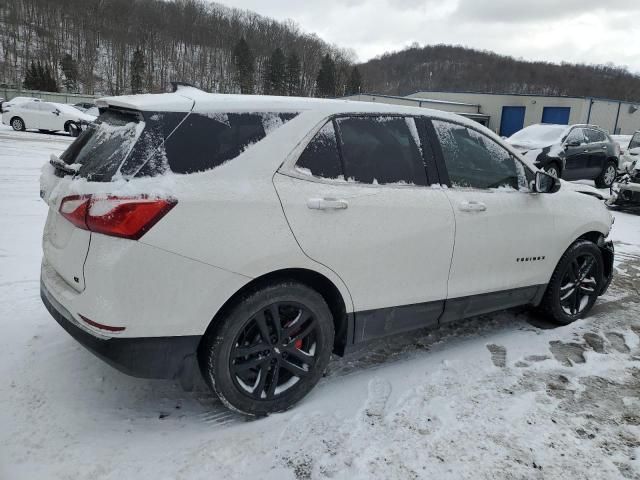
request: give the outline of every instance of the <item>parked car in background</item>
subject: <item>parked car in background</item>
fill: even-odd
[[[78,136],[83,129],[83,126],[96,120],[95,116],[88,115],[69,105],[42,101],[26,101],[26,102],[15,104],[10,107],[5,109],[2,114],[2,123],[10,126],[17,131],[23,131],[27,129],[37,129],[45,132],[64,131],[73,136]]]
[[[40,102],[41,99],[33,97],[15,97],[10,100],[3,102],[1,106],[0,112],[4,112],[8,108],[27,102]]]
[[[85,111],[93,107],[95,107],[95,103],[91,102],[81,102],[71,105],[73,106],[80,110],[84,112]]]
[[[400,332],[442,324],[518,305],[536,305],[552,320],[564,325],[585,316],[608,286],[613,272],[613,244],[606,239],[613,221],[603,202],[576,189],[599,193],[592,187],[566,183],[534,168],[490,130],[466,118],[441,111],[371,103],[282,97],[208,94],[194,88],[181,88],[174,94],[115,97],[100,100],[101,117],[42,173],[41,195],[50,207],[43,238],[41,294],[45,306],[67,332],[102,358],[128,374],[152,378],[172,378],[190,374],[194,364],[225,405],[251,416],[286,410],[306,395],[322,376],[332,352],[343,354],[357,344]]]
[[[624,136],[624,139],[621,139],[622,143],[620,144],[621,150],[619,169],[620,172],[628,172],[629,165],[640,159],[640,131],[636,131],[635,134],[628,136]]]
[[[507,141],[523,155],[533,162],[535,166],[544,170],[553,176],[567,180],[592,179],[598,188],[610,187],[614,180],[617,173],[620,153],[619,147],[603,129],[593,125],[564,125],[538,124],[524,128],[510,137]]]

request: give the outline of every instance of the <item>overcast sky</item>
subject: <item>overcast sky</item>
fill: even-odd
[[[234,0],[221,0],[228,5],[248,9],[279,20],[292,19],[306,31],[315,33],[328,42],[354,49],[360,60],[364,61],[390,50],[397,50],[416,42],[422,45],[439,43],[458,44],[479,49],[485,49],[525,59],[595,63],[611,63],[628,66],[633,71],[640,72],[640,0]]]

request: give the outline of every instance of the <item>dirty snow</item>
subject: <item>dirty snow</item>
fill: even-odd
[[[609,293],[600,299],[589,319],[555,329],[542,318],[523,309],[483,316],[435,331],[420,331],[374,343],[361,353],[333,361],[320,385],[292,411],[249,423],[224,409],[202,386],[187,394],[174,382],[133,379],[119,373],[83,349],[52,320],[39,300],[40,241],[47,208],[38,197],[40,169],[52,153],[59,155],[69,142],[69,137],[16,132],[0,127],[0,434],[0,479],[247,479],[366,479],[370,478],[463,479],[592,479],[640,479],[640,216],[617,212],[612,236],[618,246],[617,267],[619,271]]]

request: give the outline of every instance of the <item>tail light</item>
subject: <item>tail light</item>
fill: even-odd
[[[177,204],[177,199],[154,199],[143,197],[120,197],[114,196],[104,197],[82,196],[74,195],[63,198],[59,211],[68,220],[79,228],[107,235],[136,240],[140,238]]]

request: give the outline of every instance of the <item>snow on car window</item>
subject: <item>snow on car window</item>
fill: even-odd
[[[416,119],[412,117],[408,117],[405,119],[411,135],[413,139],[415,144],[418,148],[421,154],[423,154],[422,143],[418,131],[415,120]]]
[[[434,119],[433,124],[441,145],[443,155],[451,183],[453,187],[490,189],[494,188],[507,187],[517,189],[526,184],[526,175],[518,171],[517,162],[507,150],[488,137],[464,126]]]
[[[346,177],[362,183],[374,184],[374,180],[379,184],[400,184],[427,185],[427,180],[424,162],[418,146],[404,117],[394,116],[355,116],[336,119],[339,129],[339,133]]]
[[[301,154],[296,165],[296,170],[302,174],[331,179],[335,179],[339,177],[343,176],[342,166],[338,151],[336,134],[334,129],[333,122],[329,121],[316,134]]]
[[[180,125],[176,131],[166,140],[164,147],[170,168],[174,173],[187,174],[210,170],[238,157],[275,130],[297,115],[296,113],[264,112],[228,112],[226,113],[190,114]]]

